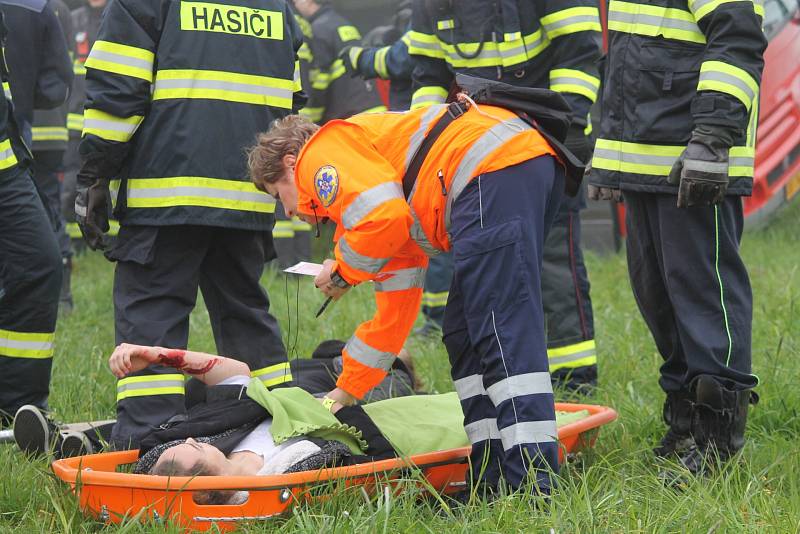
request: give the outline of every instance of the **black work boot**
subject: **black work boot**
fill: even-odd
[[[758,403],[758,396],[750,390],[737,391],[729,389],[710,375],[700,375],[692,382],[692,389],[695,397],[691,431],[696,445],[680,457],[680,463],[693,474],[706,474],[732,457],[744,446],[745,441],[744,437],[749,403]]]
[[[683,454],[695,444],[691,434],[692,412],[692,394],[687,390],[681,390],[676,392],[668,392],[663,407],[663,418],[668,427],[667,432],[661,440],[659,445],[652,450],[657,457],[664,458]]]

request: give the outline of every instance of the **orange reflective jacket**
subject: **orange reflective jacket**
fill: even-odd
[[[446,110],[445,104],[402,113],[361,114],[346,120],[330,121],[311,138],[298,156],[295,178],[298,188],[298,210],[303,213],[329,218],[337,224],[335,255],[339,274],[352,285],[367,281],[375,282],[377,309],[372,319],[360,325],[344,348],[344,369],[336,385],[359,399],[382,380],[411,330],[420,306],[427,256],[450,248],[448,230],[452,205],[469,181],[478,175],[502,169],[545,154],[556,154],[541,136],[509,110],[485,105],[470,109],[443,132],[429,152],[421,168],[409,203],[404,197],[401,183],[407,167],[426,135]]]

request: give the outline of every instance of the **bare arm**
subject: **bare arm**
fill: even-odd
[[[250,376],[250,370],[247,364],[230,358],[191,351],[125,344],[123,343],[116,348],[109,359],[109,366],[113,374],[118,378],[123,378],[127,375],[144,369],[153,364],[158,364],[172,367],[198,379],[208,385],[215,385],[228,378],[241,375]]]

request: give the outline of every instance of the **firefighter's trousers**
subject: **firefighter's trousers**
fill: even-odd
[[[451,240],[455,269],[443,325],[443,335],[452,367],[452,374],[464,413],[465,429],[473,447],[471,457],[473,483],[494,488],[502,478],[513,488],[518,488],[528,479],[541,491],[547,493],[551,485],[550,472],[558,469],[557,437],[553,395],[548,364],[540,286],[544,237],[558,209],[564,186],[563,172],[551,156],[544,156],[473,179],[456,201],[452,211]]]
[[[751,347],[752,293],[746,268],[739,254],[739,248],[743,227],[743,210],[741,197],[729,196],[717,207],[676,208],[676,195],[644,193],[625,191],[628,265],[634,296],[664,361],[661,370],[660,384],[664,391],[675,392],[686,388],[695,377],[703,374],[712,375],[733,390],[752,389],[757,383],[757,378],[751,374]]]
[[[124,226],[113,249],[108,252],[108,258],[117,262],[114,284],[116,342],[186,349],[190,330],[189,316],[195,306],[199,287],[207,308],[218,354],[244,361],[250,366],[252,376],[260,378],[268,388],[291,382],[291,374],[277,321],[269,312],[269,297],[259,283],[266,258],[273,257],[270,233],[210,227],[184,225],[162,227]],[[146,370],[117,382],[117,424],[112,435],[115,448],[135,446],[143,436],[174,416],[184,413],[184,377],[178,370],[166,367],[152,366]]]
[[[72,254],[72,247],[70,239],[66,231],[66,222],[62,213],[62,186],[63,172],[62,161],[64,155],[63,151],[40,151],[34,153],[34,181],[39,191],[58,243],[62,258],[70,258]]]
[[[28,171],[17,168],[9,172],[0,173],[0,423],[6,424],[20,406],[31,403],[46,410],[53,353],[53,345],[62,275],[61,256],[50,222]]]

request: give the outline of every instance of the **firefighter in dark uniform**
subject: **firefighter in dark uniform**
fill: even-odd
[[[600,55],[600,26],[597,2],[587,0],[549,0],[544,2],[505,0],[499,2],[431,0],[414,0],[410,52],[416,59],[412,109],[444,102],[448,96],[455,73],[465,73],[521,86],[550,88],[563,94],[573,110],[573,119],[566,145],[580,158],[587,162],[591,154],[588,136],[590,132],[589,109],[597,97],[600,81],[595,63]],[[592,308],[589,292],[589,284],[580,246],[580,210],[585,202],[580,195],[574,198],[566,197],[546,239],[542,272],[542,295],[545,313],[550,368],[554,381],[570,389],[590,387],[596,383],[597,367]],[[438,279],[438,291],[428,291],[431,305],[443,304],[448,283]],[[443,327],[444,337],[461,334],[447,331],[446,316]],[[453,276],[444,264],[441,269],[446,277]]]
[[[373,83],[347,76],[344,63],[338,56],[341,50],[347,46],[360,44],[361,37],[359,31],[331,7],[329,0],[294,0],[293,4],[300,15],[310,23],[311,33],[309,44],[312,60],[310,75],[309,103],[302,114],[314,122],[321,124],[333,119],[343,119],[362,112],[387,111]]]
[[[64,160],[64,175],[62,205],[62,211],[67,222],[66,227],[67,232],[77,250],[85,246],[78,226],[75,220],[74,212],[76,180],[81,164],[79,148],[83,126],[83,111],[86,97],[85,82],[86,70],[84,64],[97,37],[103,12],[107,4],[107,0],[88,0],[87,4],[72,11],[73,34],[66,36],[73,41],[75,54],[73,63],[74,81],[68,104],[67,128],[69,133],[69,141]],[[109,235],[115,235],[118,231],[118,221],[111,221]]]
[[[34,111],[31,148],[34,158],[34,180],[41,195],[59,245],[62,257],[62,285],[59,303],[60,311],[69,312],[74,308],[70,285],[72,257],[73,253],[70,239],[66,232],[66,223],[62,214],[61,205],[62,186],[64,171],[63,163],[68,141],[67,120],[67,102],[52,110],[39,109]],[[50,0],[50,4],[58,19],[65,38],[71,59],[75,50],[71,46],[73,31],[71,14],[67,6],[60,0]]]
[[[369,41],[372,34],[380,44],[376,46],[367,46],[351,45],[344,48],[339,54],[347,70],[351,75],[361,77],[366,80],[378,78],[390,81],[389,100],[389,109],[393,111],[402,111],[410,109],[414,61],[408,53],[408,45],[410,41],[409,30],[411,14],[411,0],[403,0],[398,6],[391,25],[375,28],[365,37],[365,41]]]
[[[107,6],[97,39],[85,64],[87,95],[75,212],[89,247],[103,248],[108,227],[107,208],[113,196],[121,230],[115,244],[105,254],[116,263],[114,289],[116,341],[181,348],[187,347],[190,311],[195,307],[198,286],[203,293],[218,351],[245,362],[268,388],[290,383],[291,375],[277,321],[269,312],[269,298],[259,283],[265,261],[274,256],[272,234],[275,200],[248,183],[244,150],[273,121],[304,105],[296,56],[303,38],[286,3],[281,0],[242,0],[238,4],[116,0]],[[142,436],[184,410],[184,380],[172,367],[152,368],[117,382],[117,422],[111,439],[116,447],[135,446]]]
[[[17,2],[13,4],[0,3],[0,80],[4,91],[0,102],[0,237],[0,426],[6,425],[22,405],[29,404],[47,410],[59,292],[61,285],[61,262],[58,245],[42,202],[35,188],[30,171],[32,156],[22,137],[22,129],[16,118],[11,100],[12,89],[7,65],[20,64],[21,57],[12,58],[8,52],[27,56],[27,71],[14,80],[21,86],[13,90],[26,97],[32,114],[33,105],[54,107],[62,103],[66,96],[67,84],[62,81],[53,63],[66,51],[64,43],[60,47],[47,36],[62,38],[55,15],[46,2]],[[15,42],[7,41],[7,28],[12,23],[15,33]],[[44,63],[37,62],[37,54],[41,50]]]
[[[656,452],[658,456],[680,455],[683,464],[692,472],[704,471],[705,460],[718,456],[723,462],[742,447],[747,413],[758,379],[751,371],[752,296],[748,275],[738,251],[743,222],[742,196],[751,194],[763,53],[767,43],[762,31],[763,5],[749,1],[724,2],[661,0],[653,2],[611,2],[609,8],[609,51],[602,102],[602,118],[589,177],[593,196],[608,198],[621,189],[627,207],[627,255],[632,288],[641,312],[664,360],[659,383],[666,394],[664,417],[669,428]]]

